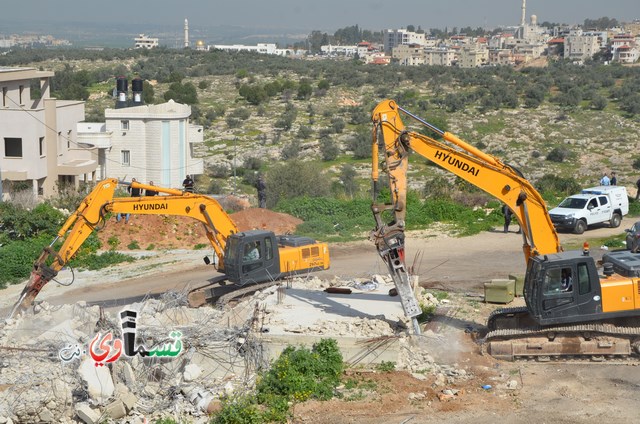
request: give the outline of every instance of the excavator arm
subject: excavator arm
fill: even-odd
[[[11,316],[17,311],[28,308],[45,285],[54,278],[58,273],[73,257],[92,232],[103,228],[108,213],[186,216],[202,222],[209,240],[218,258],[218,270],[224,270],[224,249],[229,236],[238,232],[235,224],[216,200],[207,196],[171,189],[136,183],[123,183],[135,188],[152,190],[165,195],[145,197],[128,197],[114,198],[119,183],[117,179],[108,179],[99,182],[89,195],[84,198],[80,205],[63,225],[50,245],[44,248],[40,256],[34,264],[30,279],[13,309]],[[56,250],[54,246],[61,239],[63,244]]]
[[[404,261],[404,236],[406,211],[407,177],[409,154],[413,151],[430,160],[439,166],[465,180],[503,202],[514,212],[522,229],[525,261],[534,256],[562,251],[557,234],[548,214],[545,202],[537,191],[516,169],[485,153],[448,132],[443,131],[403,109],[391,100],[385,100],[377,105],[372,114],[373,127],[372,148],[372,177],[374,197],[372,207],[376,225],[371,235],[380,255],[387,264],[396,284],[406,315],[414,318],[414,326],[419,333],[415,319],[421,312],[413,293]],[[378,204],[379,154],[383,156],[383,167],[388,177],[391,194],[391,204]],[[400,116],[400,111],[424,125],[427,129],[441,137],[445,142],[406,129]],[[389,223],[385,223],[382,216],[387,210],[394,217]]]

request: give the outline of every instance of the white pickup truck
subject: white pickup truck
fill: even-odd
[[[607,222],[614,228],[619,226],[623,216],[628,213],[629,206],[626,188],[622,186],[598,186],[582,190],[580,194],[573,195],[566,198],[555,208],[549,211],[551,220],[557,229],[571,230],[577,234],[582,234],[590,225]]]

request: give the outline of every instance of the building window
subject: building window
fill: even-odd
[[[5,157],[11,157],[22,158],[22,138],[10,138],[4,137],[5,151]]]
[[[21,85],[19,87],[19,104],[21,105],[25,104],[23,102],[23,97],[24,87],[25,86]]]
[[[128,130],[129,130],[129,120],[121,120],[121,130],[125,131]]]
[[[125,166],[130,166],[130,151],[128,150],[123,150],[121,151],[122,159],[122,165]]]
[[[41,157],[44,156],[44,142],[45,138],[44,137],[40,137],[39,140],[39,154]]]

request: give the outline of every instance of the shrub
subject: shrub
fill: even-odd
[[[128,247],[129,250],[140,250],[140,247],[137,241],[133,240],[133,241],[129,243],[127,247]]]
[[[396,364],[395,362],[391,361],[382,361],[381,363],[377,364],[376,369],[377,371],[384,372],[391,372],[395,370]]]
[[[70,264],[80,269],[96,270],[124,262],[132,262],[136,260],[135,258],[118,252],[108,251],[99,255],[95,254],[90,254],[84,257],[73,259]]]
[[[322,157],[322,161],[330,161],[335,160],[340,152],[338,147],[331,137],[327,135],[327,136],[321,138],[320,143],[320,150]]]
[[[570,152],[565,148],[559,147],[557,147],[547,154],[546,160],[560,163],[562,162],[570,156]]]
[[[111,250],[116,250],[117,248],[120,243],[120,241],[118,237],[114,235],[115,236],[111,236],[107,241],[107,244],[110,246]]]
[[[273,364],[269,371],[263,375],[256,387],[257,396],[259,401],[263,402],[271,396],[283,396],[289,401],[302,402],[310,398],[322,400],[328,400],[333,396],[334,390],[339,383],[343,368],[342,356],[335,339],[324,339],[313,345],[312,349],[287,347]]]
[[[545,174],[535,184],[536,188],[541,192],[550,192],[556,194],[569,195],[580,192],[581,186],[574,178],[570,177],[565,178],[551,174]]]

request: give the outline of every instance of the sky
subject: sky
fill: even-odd
[[[182,27],[185,18],[189,19],[190,28],[209,28],[227,25],[256,28],[315,30],[331,33],[338,29],[358,24],[361,29],[380,30],[386,28],[403,28],[410,24],[421,28],[484,27],[489,28],[520,24],[522,0],[403,0],[399,1],[361,0],[240,0],[231,1],[211,0],[111,0],[3,0],[6,4],[0,16],[0,21],[27,22],[47,20],[61,23],[74,22],[118,22],[122,24],[156,24]],[[573,24],[582,24],[585,18],[594,19],[606,16],[624,21],[640,19],[640,0],[527,0],[526,17],[536,14],[540,23],[544,21]]]

